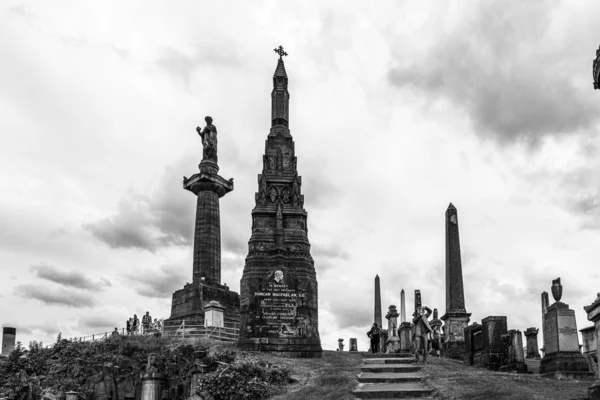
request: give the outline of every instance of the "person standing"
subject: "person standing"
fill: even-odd
[[[137,316],[137,314],[134,314],[132,325],[132,334],[138,334],[138,330],[140,325],[140,322]]]
[[[432,312],[428,307],[424,306],[416,309],[413,315],[413,333],[412,337],[413,341],[413,345],[416,362],[419,363],[419,354],[422,350],[423,358],[423,363],[427,363],[427,355],[429,351],[429,337],[432,331],[432,329],[428,321],[428,319]]]
[[[150,317],[149,312],[148,310],[144,316],[143,316],[142,320],[143,334],[147,334],[149,331],[152,320],[151,315]]]
[[[373,354],[378,353],[378,349],[380,340],[380,332],[381,332],[376,322],[372,326],[371,330],[366,335],[370,338],[371,350]]]
[[[115,328],[111,335],[112,338],[119,337],[118,327],[117,329],[115,326]]]

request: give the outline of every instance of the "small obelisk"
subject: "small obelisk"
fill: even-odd
[[[375,296],[374,317],[374,321],[381,330],[382,328],[382,317],[381,302],[380,283],[380,279],[378,275],[376,275],[375,280]]]
[[[401,296],[401,323],[406,322],[406,316],[405,299],[405,295],[404,288],[403,290],[402,288],[400,298]]]
[[[462,269],[457,213],[457,209],[450,203],[447,209],[445,221],[446,251],[446,314],[440,318],[445,322],[445,329],[444,352],[445,356],[449,358],[462,359],[465,352],[464,339],[464,328],[468,325],[471,314],[466,312],[464,296]]]
[[[541,340],[542,344],[544,343],[543,332],[544,323],[545,319],[545,315],[549,306],[549,299],[548,294],[545,290],[541,295],[541,302],[542,322],[542,338]],[[544,353],[545,349],[543,346],[540,350]]]

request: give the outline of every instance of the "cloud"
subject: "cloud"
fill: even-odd
[[[556,2],[542,2],[525,6],[496,1],[483,3],[471,17],[464,20],[442,36],[422,59],[403,59],[404,55],[398,49],[395,61],[398,65],[390,69],[388,79],[395,86],[401,88],[415,88],[437,100],[440,96],[464,108],[475,125],[475,133],[503,144],[522,141],[535,146],[543,136],[569,134],[591,126],[597,117],[596,107],[577,83],[581,80],[574,71],[579,71],[579,57],[569,57],[569,50],[550,38],[552,17]]]
[[[84,228],[98,239],[112,248],[117,248],[129,249],[133,248],[144,249],[154,253],[158,248],[173,246],[188,246],[192,243],[195,215],[195,206],[181,188],[183,165],[187,159],[186,157],[176,164],[166,168],[152,196],[136,193],[132,190],[128,191],[118,203],[116,212],[112,215],[101,220],[83,224]]]
[[[348,251],[342,249],[339,244],[333,244],[327,245],[315,244],[311,246],[311,251],[313,256],[321,256],[329,258],[337,258],[347,260],[350,258]]]
[[[116,327],[120,327],[125,323],[116,319],[103,315],[99,315],[95,313],[93,315],[83,316],[78,319],[78,326],[82,331],[87,332],[91,329],[99,329],[105,332],[110,330],[111,331]]]
[[[366,326],[370,326],[373,322],[373,307],[360,307],[342,303],[343,304],[338,304],[333,308],[335,311],[335,318],[339,329],[354,328],[360,328]],[[385,310],[382,310],[384,317],[385,315]]]
[[[45,286],[30,284],[24,284],[16,287],[14,292],[18,295],[26,299],[36,299],[47,305],[62,305],[77,308],[91,307],[96,304],[95,300],[88,294],[78,292],[74,290],[70,290],[49,286]]]
[[[38,277],[67,287],[72,287],[82,289],[86,289],[94,291],[98,291],[102,290],[102,287],[111,286],[111,283],[102,277],[100,281],[93,281],[82,273],[74,271],[63,271],[57,268],[43,264],[33,265],[31,267],[32,272]]]
[[[128,283],[129,286],[133,286],[134,291],[142,296],[154,298],[171,298],[174,291],[182,288],[188,279],[189,280],[191,265],[183,267],[179,265],[162,265],[159,271],[155,271],[123,275]]]

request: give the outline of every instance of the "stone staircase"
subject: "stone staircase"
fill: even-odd
[[[423,381],[425,376],[421,371],[421,366],[415,363],[414,355],[407,353],[397,353],[395,354],[365,354],[361,368],[361,372],[358,376],[358,386],[352,393],[357,397],[363,399],[394,399],[398,398],[409,399],[415,399],[432,398],[433,391],[424,385]]]

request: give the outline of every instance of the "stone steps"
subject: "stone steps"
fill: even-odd
[[[414,360],[414,354],[408,353],[374,353],[376,354],[368,353],[364,353],[364,357],[367,358],[410,358]]]
[[[422,368],[414,363],[410,364],[399,364],[388,363],[384,364],[363,364],[361,367],[361,372],[372,372],[377,373],[381,372],[386,373],[396,372],[400,373],[415,372],[422,370],[420,369]]]
[[[358,375],[358,381],[361,383],[388,383],[411,382],[417,382],[422,380],[425,376],[420,372],[394,373],[383,373],[363,372]]]
[[[408,358],[409,357],[405,357],[403,358],[370,358],[363,360],[363,364],[414,364],[415,360],[414,357]]]
[[[362,399],[378,399],[382,400],[389,399],[417,399],[430,398],[434,391],[426,387],[422,382],[425,376],[421,371],[422,367],[416,364],[413,355],[409,354],[375,354],[370,356],[366,356],[361,366],[361,373],[357,375],[358,385],[353,391],[353,395]]]

